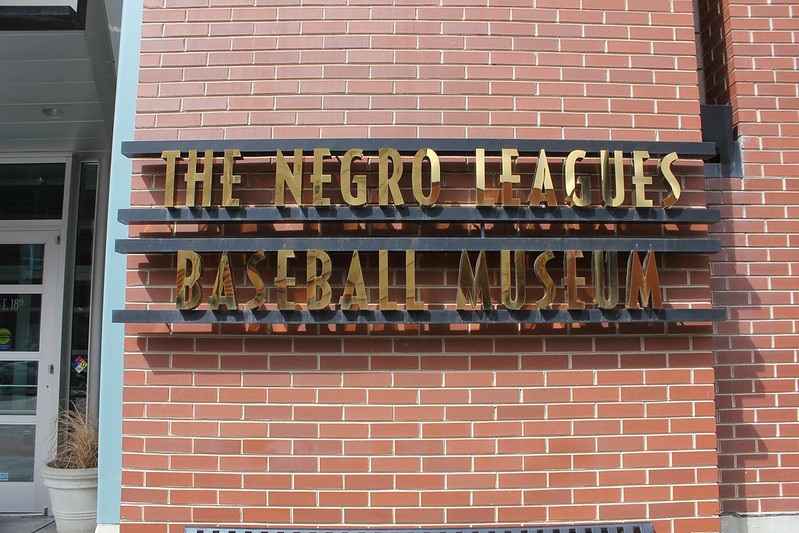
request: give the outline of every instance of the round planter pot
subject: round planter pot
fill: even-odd
[[[87,469],[59,469],[44,465],[40,470],[45,485],[48,489],[52,513],[55,518],[58,533],[93,533],[96,528],[97,502],[97,468]]]

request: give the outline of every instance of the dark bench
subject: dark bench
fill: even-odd
[[[211,526],[188,526],[184,529],[184,533],[654,533],[652,522],[639,522],[637,523],[616,523],[594,524],[517,527],[506,528],[500,527],[448,528],[346,528],[296,529],[290,528],[258,528],[244,527],[240,528]]]

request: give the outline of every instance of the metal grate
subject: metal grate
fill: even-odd
[[[185,527],[184,533],[654,533],[653,526],[649,521],[639,523],[578,525],[543,526],[508,528],[454,528],[392,529],[298,529],[264,528],[241,528],[190,526]]]

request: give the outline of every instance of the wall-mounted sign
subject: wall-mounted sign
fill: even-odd
[[[115,311],[114,319],[121,322],[376,323],[722,321],[725,313],[701,301],[669,300],[671,279],[685,279],[680,257],[717,252],[721,245],[696,228],[719,220],[718,210],[677,206],[685,188],[680,172],[686,160],[700,160],[713,154],[707,143],[634,143],[578,141],[341,139],[280,141],[132,142],[122,147],[128,155],[150,159],[144,170],[156,184],[152,191],[163,207],[140,207],[120,211],[119,219],[126,224],[169,223],[169,234],[147,231],[117,242],[117,252],[174,255],[174,308]]]

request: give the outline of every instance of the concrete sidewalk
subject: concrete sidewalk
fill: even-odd
[[[35,516],[4,515],[0,514],[0,533],[56,533],[55,519],[51,516],[33,515]]]

